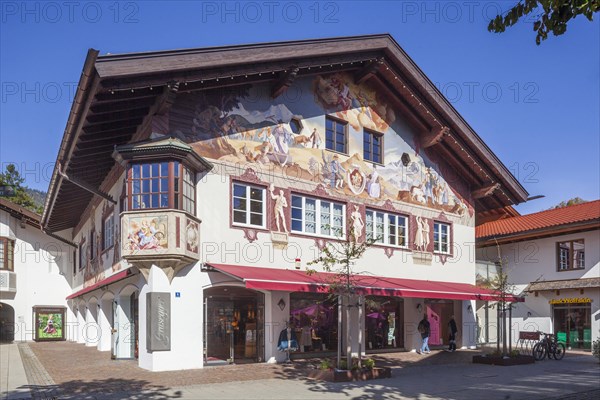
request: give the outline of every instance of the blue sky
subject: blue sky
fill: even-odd
[[[193,1],[105,2],[38,2],[2,1],[0,52],[1,107],[0,116],[0,160],[3,168],[9,162],[16,163],[29,186],[46,190],[87,50],[94,47],[104,54],[380,33],[390,33],[444,94],[532,195],[547,196],[516,207],[522,213],[538,211],[575,196],[590,200],[600,198],[600,17],[591,23],[581,16],[571,22],[566,35],[551,38],[537,47],[531,21],[521,23],[502,34],[490,34],[486,29],[489,18],[513,5],[516,1],[393,1],[379,2],[353,1],[263,1],[249,2]]]

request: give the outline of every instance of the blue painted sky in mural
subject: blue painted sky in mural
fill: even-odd
[[[102,54],[250,43],[378,33],[390,33],[444,94],[532,195],[543,194],[547,197],[518,207],[520,212],[531,212],[546,208],[570,197],[579,196],[588,200],[600,198],[599,152],[600,108],[600,22],[589,23],[580,16],[569,26],[567,34],[536,46],[530,22],[523,23],[499,36],[486,32],[488,18],[512,5],[513,1],[343,2],[217,2],[213,1],[195,2],[20,2],[2,1],[1,6],[0,64],[1,98],[0,133],[0,160],[3,166],[10,162],[17,163],[29,186],[46,190],[87,49],[96,47]]]

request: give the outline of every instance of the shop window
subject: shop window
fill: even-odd
[[[327,149],[341,153],[347,154],[347,123],[327,116],[326,121],[326,147]]]
[[[138,163],[130,165],[128,175],[128,197],[129,209],[133,210],[142,209],[159,209],[164,208],[181,209],[193,214],[195,210],[195,190],[194,173],[178,161],[161,161],[163,162]]]
[[[238,183],[234,183],[232,194],[233,224],[238,225],[258,227],[265,227],[265,192],[264,188]]]
[[[366,236],[368,240],[374,240],[374,242],[387,245],[403,247],[407,246],[408,221],[406,217],[399,215],[366,209]]]
[[[450,225],[438,222],[434,222],[434,252],[447,254],[450,250]]]
[[[383,163],[383,135],[380,133],[370,131],[365,129],[363,133],[363,159],[366,161],[370,161],[381,164]]]
[[[299,233],[339,238],[343,236],[345,231],[345,206],[339,203],[296,195],[292,195],[292,231]]]
[[[337,330],[338,326],[337,315],[337,307],[334,300],[324,293],[314,293],[296,292],[290,294],[290,316],[289,320],[292,326],[296,330],[296,334],[300,352],[311,352],[334,351],[337,349]]]
[[[114,217],[113,213],[110,213],[109,216],[104,219],[103,224],[103,250],[109,249],[109,248],[113,247],[114,243]]]
[[[558,263],[558,270],[561,271],[585,268],[585,248],[583,239],[578,239],[580,240],[566,241],[557,243]]]
[[[2,237],[0,239],[0,270],[5,270],[14,271],[14,241],[8,238]]]

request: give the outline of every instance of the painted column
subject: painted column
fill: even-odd
[[[477,334],[478,330],[476,316],[476,300],[463,300],[461,310],[462,318],[462,329],[459,328],[460,333],[459,338],[460,342],[456,344],[459,345],[464,349],[475,349],[477,344]]]
[[[85,316],[87,309],[84,303],[80,303],[77,309],[77,324],[76,329],[77,333],[76,338],[77,343],[84,344],[85,342],[85,334],[84,330],[85,324]]]

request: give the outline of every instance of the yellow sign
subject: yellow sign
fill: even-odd
[[[585,297],[587,298],[571,298],[553,299],[548,302],[551,304],[563,304],[584,303],[591,303],[592,299]]]

